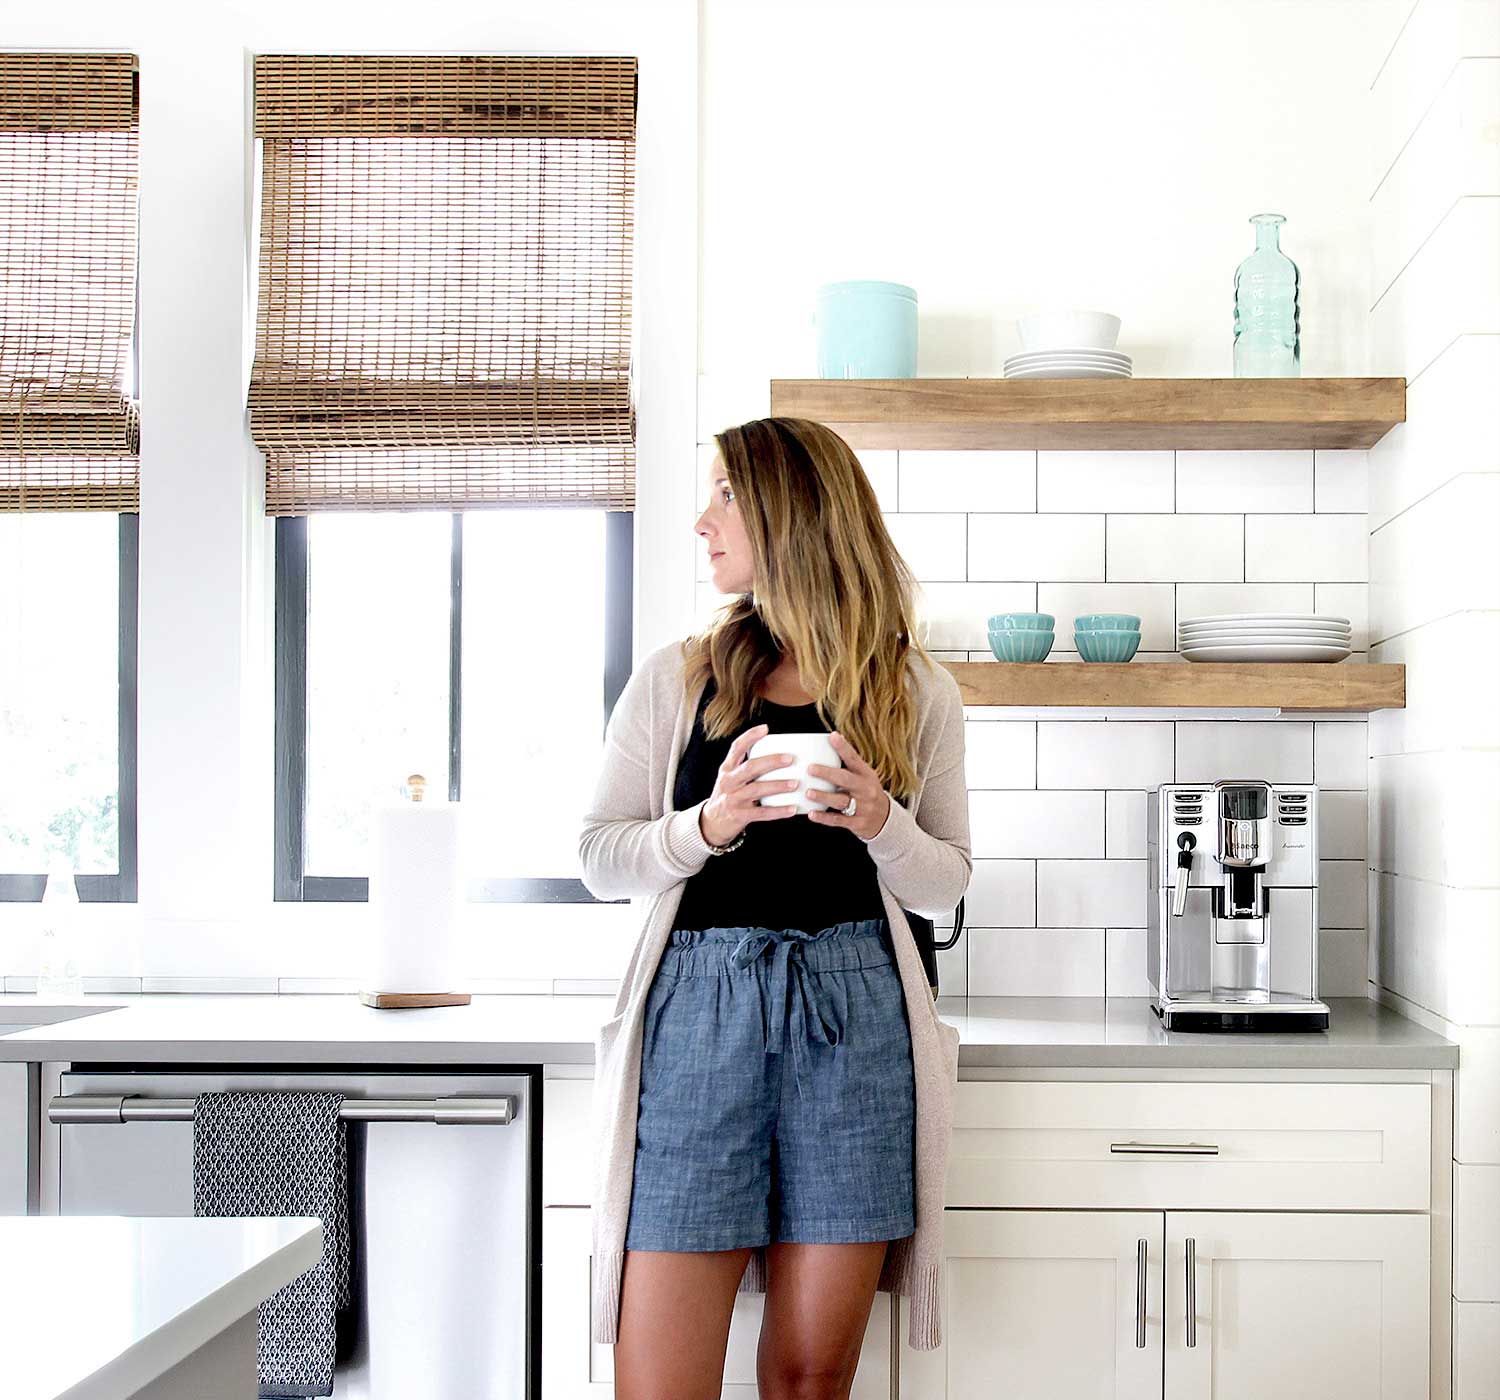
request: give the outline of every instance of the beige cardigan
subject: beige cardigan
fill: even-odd
[[[672,927],[685,882],[711,858],[698,824],[701,803],[673,812],[672,796],[677,764],[689,736],[702,688],[683,694],[680,642],[654,649],[633,671],[607,724],[601,773],[579,840],[584,885],[598,898],[647,897],[644,923],[621,981],[613,1015],[596,1034],[593,1110],[594,1182],[592,1204],[594,1341],[611,1344],[617,1335],[624,1244],[632,1189],[645,1001]],[[892,799],[886,823],[865,845],[875,863],[905,994],[915,1079],[915,1233],[891,1243],[876,1288],[911,1298],[909,1343],[916,1350],[940,1345],[944,1195],[958,1059],[959,1030],[940,1019],[903,907],[931,917],[951,913],[966,890],[972,869],[964,756],[964,709],[956,680],[936,662],[932,673],[915,657],[907,666],[918,708],[916,754],[919,788],[906,806]],[[765,1248],[751,1254],[737,1291],[766,1291]]]

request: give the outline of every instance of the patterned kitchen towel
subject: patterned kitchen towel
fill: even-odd
[[[259,1308],[257,1354],[260,1397],[323,1396],[332,1394],[337,1335],[336,1313],[348,1308],[352,1300],[347,1133],[339,1111],[345,1095],[335,1092],[232,1091],[199,1093],[194,1111],[193,1146],[194,1215],[201,1216],[317,1216],[325,1229],[320,1263],[269,1297]]]

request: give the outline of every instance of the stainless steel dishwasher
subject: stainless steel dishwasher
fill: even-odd
[[[349,1137],[350,1199],[357,1323],[334,1377],[336,1400],[534,1400],[535,1246],[528,1188],[532,1163],[532,1076],[526,1073],[434,1072],[317,1070],[68,1071],[47,1115],[59,1128],[59,1213],[73,1215],[192,1216],[192,1100],[200,1092],[239,1089],[342,1092]]]

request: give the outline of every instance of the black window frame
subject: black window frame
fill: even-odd
[[[369,876],[318,876],[306,874],[306,810],[308,553],[307,516],[285,516],[275,519],[275,685],[273,897],[276,902],[365,902],[369,896]],[[634,511],[605,511],[604,621],[605,625],[601,733],[632,670]],[[450,661],[449,751],[449,801],[461,800],[462,734],[463,511],[451,512],[449,651]],[[470,903],[620,903],[597,900],[577,877],[519,877],[472,879],[466,891]]]
[[[134,903],[138,900],[137,710],[138,676],[139,513],[122,511],[118,516],[118,646],[117,679],[118,705],[117,728],[118,766],[117,801],[119,832],[117,873],[75,872],[75,881],[80,903]],[[0,873],[0,903],[40,903],[45,890],[47,873]]]

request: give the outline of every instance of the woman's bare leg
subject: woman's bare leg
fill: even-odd
[[[751,1252],[749,1248],[719,1251],[685,1252],[626,1250],[622,1267],[620,1319],[614,1352],[615,1400],[718,1400],[722,1390],[725,1356],[735,1296]]]
[[[848,1400],[888,1241],[850,1244],[807,1244],[776,1242],[767,1247],[767,1298],[757,1354],[757,1377],[760,1400]]]

